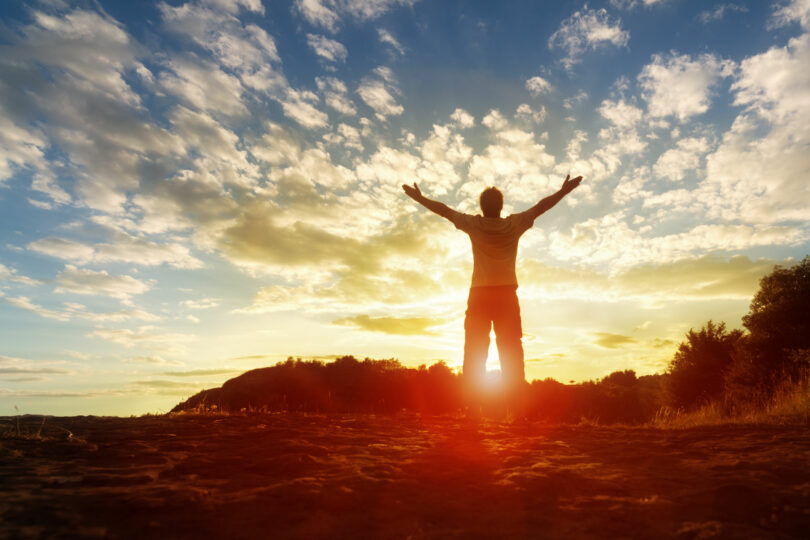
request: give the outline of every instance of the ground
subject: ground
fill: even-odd
[[[15,418],[0,418],[4,436],[0,441],[0,537],[208,538],[312,538],[316,537],[387,538],[505,537],[510,538],[668,538],[746,538],[803,537],[810,528],[810,430],[800,426],[730,425],[676,430],[633,427],[568,426],[483,420],[474,423],[457,417],[281,414],[242,416],[178,415],[129,418],[49,417],[39,431],[41,418],[23,417],[18,431]]]

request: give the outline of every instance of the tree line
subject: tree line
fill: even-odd
[[[777,267],[762,279],[743,322],[745,329],[727,330],[725,323],[710,320],[697,330],[691,329],[679,346],[665,373],[638,377],[633,370],[617,371],[599,380],[567,385],[551,379],[531,381],[524,390],[524,410],[530,418],[555,422],[643,423],[652,420],[664,407],[671,411],[690,411],[709,404],[718,404],[729,416],[742,408],[766,404],[780,388],[806,379],[810,371],[810,260],[809,256],[793,267]],[[363,413],[393,413],[405,410],[428,414],[456,413],[467,405],[461,378],[443,362],[408,369],[395,359],[374,360],[343,356],[330,363],[290,358],[274,366],[249,371],[224,383],[222,387],[202,391],[176,406],[173,411],[219,411],[223,412],[280,411]],[[502,412],[506,398],[493,391],[483,403],[492,412]]]

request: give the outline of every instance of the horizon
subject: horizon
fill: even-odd
[[[618,0],[554,4],[399,0],[213,0],[129,3],[81,1],[70,3],[4,2],[0,18],[0,202],[0,413],[130,415],[168,411],[181,400],[251,369],[293,359],[398,358],[406,368],[443,361],[460,368],[472,257],[467,236],[409,199],[399,186],[416,182],[425,194],[463,212],[478,213],[478,193],[493,184],[505,193],[504,215],[526,209],[558,189],[567,174],[584,176],[581,186],[537,221],[521,240],[517,267],[528,380],[588,381],[630,368],[640,376],[663,372],[686,333],[711,319],[739,329],[761,277],[810,254],[810,74],[810,4],[803,0],[764,2],[686,2],[675,0]],[[499,368],[493,343],[487,369]]]

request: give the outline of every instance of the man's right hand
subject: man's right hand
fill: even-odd
[[[582,175],[575,178],[571,179],[569,173],[564,181],[561,189],[565,194],[569,193],[579,185],[582,179]]]
[[[422,197],[421,192],[416,183],[414,182],[413,187],[403,183],[402,187],[406,194],[415,200],[419,201]]]

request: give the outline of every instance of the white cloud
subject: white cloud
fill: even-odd
[[[717,5],[714,9],[702,11],[698,16],[698,20],[705,24],[724,18],[728,14],[734,12],[740,12],[744,13],[749,11],[746,6],[728,3],[730,4],[723,4]]]
[[[806,33],[789,41],[788,47],[775,47],[741,61],[738,78],[732,86],[735,96],[735,104],[746,107],[723,137],[716,151],[708,156],[706,179],[702,196],[711,201],[713,216],[729,220],[741,220],[746,223],[777,223],[786,221],[805,222],[810,212],[810,185],[806,180],[810,171],[810,154],[806,151],[810,143],[810,76],[805,68],[810,60],[810,34]]]
[[[149,266],[155,266],[166,263],[175,268],[199,268],[203,266],[202,262],[191,255],[187,246],[174,242],[155,242],[144,237],[138,237],[119,233],[112,243],[99,243],[95,244],[56,237],[46,237],[30,243],[27,247],[34,251],[65,260],[82,264],[90,263],[123,262]]]
[[[550,253],[561,261],[576,261],[580,264],[593,265],[609,264],[610,269],[623,269],[647,263],[671,262],[682,258],[720,250],[733,252],[759,246],[795,246],[807,241],[809,235],[800,228],[788,226],[757,227],[746,225],[707,224],[694,227],[687,231],[651,237],[649,229],[631,227],[627,222],[627,217],[624,210],[574,225],[570,233],[554,232],[551,236]]]
[[[323,28],[334,33],[337,29],[340,19],[339,15],[330,7],[332,3],[327,0],[296,0],[294,7],[309,23]]]
[[[570,110],[587,100],[589,96],[587,92],[581,89],[575,94],[563,100],[563,104],[564,108]]]
[[[118,22],[94,12],[77,9],[61,16],[53,16],[37,11],[33,12],[34,24],[23,29],[24,45],[13,52],[16,61],[38,62],[44,65],[58,66],[75,78],[91,84],[85,88],[131,105],[139,105],[140,99],[125,81],[123,75],[125,69],[136,65],[133,44],[129,36]]]
[[[810,30],[810,2],[807,0],[788,0],[780,5],[778,4],[773,16],[773,24],[778,27],[783,26],[795,21],[800,23],[805,30]]]
[[[27,285],[35,285],[40,283],[40,281],[19,274],[12,268],[10,268],[0,263],[0,282],[5,281],[10,281]]]
[[[167,332],[161,332],[159,328],[154,326],[142,326],[135,329],[125,328],[120,329],[100,328],[95,329],[88,335],[91,337],[98,337],[117,344],[130,348],[138,345],[169,344],[175,346],[178,344],[189,341],[191,337],[183,334]]]
[[[326,105],[339,113],[349,116],[355,115],[357,111],[354,104],[348,96],[348,91],[346,85],[340,80],[334,77],[318,77],[316,80],[317,87],[322,94]]]
[[[18,296],[16,297],[6,297],[6,302],[18,308],[33,312],[42,317],[63,321],[67,321],[70,319],[70,315],[66,313],[46,308],[32,302],[30,298],[25,296]]]
[[[181,305],[190,309],[199,310],[210,309],[216,307],[220,305],[220,299],[216,298],[202,298],[195,300],[190,300],[182,301]]]
[[[234,72],[245,87],[267,92],[275,97],[289,85],[278,67],[280,60],[274,39],[264,30],[254,24],[243,24],[235,15],[235,9],[222,10],[220,5],[211,10],[201,5],[189,3],[176,7],[172,7],[164,3],[160,7],[164,24],[171,30],[192,40],[195,44],[208,51],[221,66]]]
[[[527,122],[536,124],[542,122],[545,118],[547,113],[545,107],[542,106],[538,109],[534,109],[529,105],[524,103],[518,106],[516,110],[515,118]]]
[[[527,80],[525,84],[526,88],[533,97],[537,97],[542,94],[550,92],[552,88],[551,84],[546,80],[539,76],[534,76]]]
[[[313,103],[318,101],[318,96],[310,92],[304,92],[288,89],[286,97],[282,103],[282,108],[285,116],[293,120],[306,129],[316,129],[328,126],[328,115],[317,108]]]
[[[653,55],[652,62],[644,67],[638,77],[642,90],[642,94],[648,105],[648,114],[653,117],[675,116],[681,123],[695,115],[704,113],[709,109],[712,91],[722,77],[730,76],[734,68],[733,62],[721,60],[713,54],[704,54],[693,59],[687,55],[678,55],[674,53],[668,56]]]
[[[70,293],[86,295],[103,295],[124,300],[128,300],[131,296],[142,294],[150,288],[150,284],[127,275],[115,276],[105,271],[95,271],[84,268],[78,268],[72,265],[66,265],[63,271],[58,274],[56,278],[57,287],[53,291],[57,293]]]
[[[343,17],[347,17],[362,22],[376,19],[397,6],[411,6],[419,0],[295,0],[294,9],[312,25],[319,26],[330,32],[336,32]]]
[[[4,181],[12,177],[15,173],[16,169],[28,166],[38,170],[46,170],[47,166],[44,157],[44,152],[48,144],[47,140],[44,135],[37,130],[25,129],[13,123],[6,113],[0,107],[0,188]],[[0,81],[0,90],[2,92],[4,84]]]
[[[379,67],[374,70],[376,77],[367,77],[362,80],[357,92],[365,103],[375,111],[375,116],[381,121],[385,121],[387,117],[401,115],[404,111],[404,107],[396,102],[395,94],[399,94],[399,90],[392,71],[386,67]]]
[[[641,120],[644,112],[639,108],[622,100],[614,101],[608,100],[604,100],[597,111],[612,124],[621,129],[627,129],[635,127]]]
[[[610,0],[611,5],[620,9],[631,9],[636,7],[640,5],[647,7],[664,4],[670,0]]]
[[[687,171],[697,169],[700,163],[700,158],[708,152],[709,148],[709,143],[705,137],[698,138],[694,137],[680,139],[674,148],[669,149],[660,155],[653,168],[654,173],[659,177],[666,178],[672,181],[678,181],[684,178]]]
[[[472,128],[475,124],[475,120],[473,116],[463,109],[458,108],[451,114],[451,118],[459,128],[464,129]]]
[[[502,189],[510,201],[524,203],[534,203],[549,190],[552,180],[549,175],[556,159],[547,151],[545,145],[537,143],[533,133],[510,127],[493,110],[488,116],[491,120],[484,119],[483,123],[493,130],[492,137],[495,140],[482,151],[471,158],[468,176],[470,180],[463,187],[463,192],[474,200],[484,187],[494,185]]]
[[[171,70],[162,73],[159,78],[160,85],[168,92],[173,94],[196,109],[211,113],[229,115],[243,115],[247,113],[247,109],[242,101],[243,88],[238,78],[223,71],[214,63],[200,60],[194,61],[180,58],[169,61],[168,66]]]
[[[388,31],[380,28],[378,31],[378,37],[381,43],[389,45],[390,47],[400,55],[404,55],[405,51],[404,47],[400,44],[398,40]]]
[[[562,22],[560,28],[549,38],[548,45],[550,49],[559,48],[563,49],[566,54],[561,61],[565,67],[569,69],[581,60],[581,56],[588,50],[594,50],[610,46],[623,47],[627,45],[630,36],[628,32],[622,29],[620,20],[612,21],[609,17],[605,9],[593,10],[585,7],[582,11],[578,11]]]
[[[307,42],[309,46],[318,57],[328,62],[345,62],[348,54],[348,52],[344,45],[339,42],[320,35],[306,34]]]
[[[507,121],[500,112],[496,109],[492,109],[482,120],[482,124],[491,130],[496,131],[504,130],[508,125]]]

